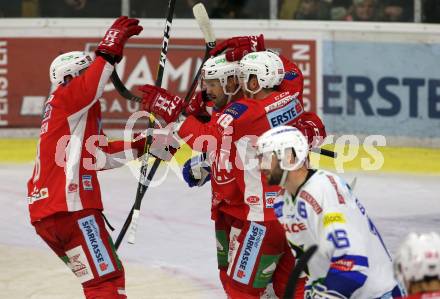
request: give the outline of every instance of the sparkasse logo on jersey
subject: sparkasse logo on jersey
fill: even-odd
[[[99,229],[96,222],[94,216],[87,216],[89,217],[82,218],[78,220],[79,225],[82,231],[95,265],[99,276],[102,276],[106,274],[114,271],[114,267],[111,261],[109,254],[102,241],[100,237]]]
[[[248,284],[253,271],[260,247],[266,231],[265,227],[256,223],[252,222],[248,232],[247,232],[243,247],[238,260],[233,279],[245,284]]]

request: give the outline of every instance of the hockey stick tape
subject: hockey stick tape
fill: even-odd
[[[193,14],[200,28],[203,33],[206,43],[212,43],[216,41],[211,25],[209,17],[205,8],[203,4],[201,3],[197,3],[197,4],[193,6]]]
[[[137,227],[140,211],[135,209],[134,211],[133,209],[133,213],[129,229],[128,231],[127,240],[129,244],[133,244],[135,243]]]

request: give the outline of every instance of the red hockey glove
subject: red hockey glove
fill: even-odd
[[[139,21],[138,19],[130,18],[124,16],[119,17],[107,31],[103,39],[99,44],[95,51],[97,55],[103,53],[114,57],[115,62],[120,62],[123,56],[123,49],[127,39],[134,35],[138,35],[143,29],[143,27],[138,25]]]
[[[153,113],[158,118],[162,120],[167,124],[176,121],[182,110],[183,110],[184,102],[180,97],[170,94],[166,89],[147,84],[140,87],[139,86],[139,90],[143,92],[143,98],[141,104],[143,110]]]
[[[206,111],[206,104],[203,98],[203,91],[198,91],[200,92],[196,92],[185,108],[185,114],[189,116],[190,115],[197,116],[202,113]]]
[[[321,120],[315,113],[311,112],[304,112],[300,117],[296,124],[294,126],[300,130],[304,134],[308,140],[309,148],[318,147],[322,142],[326,136],[326,132],[325,127]]]
[[[237,61],[250,52],[263,51],[265,50],[264,39],[263,33],[258,36],[245,36],[235,37],[225,40],[210,51],[210,55],[215,56],[227,49],[230,49],[225,52],[227,61]]]

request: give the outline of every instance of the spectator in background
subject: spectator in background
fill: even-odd
[[[77,11],[78,11],[82,10],[85,6],[87,2],[87,0],[65,0],[65,3],[72,8]]]
[[[254,0],[250,1],[245,1],[245,5],[244,3],[242,10],[243,9],[242,13],[251,19],[269,19],[270,17],[270,1],[266,0]],[[283,0],[277,0],[280,2]]]
[[[346,18],[347,21],[378,21],[378,4],[376,0],[353,0],[352,3],[353,4],[347,17]]]
[[[138,18],[163,18],[166,14],[167,9],[168,5],[168,1],[155,1],[135,0],[130,0],[130,16]]]
[[[293,19],[295,16],[297,12],[302,1],[303,0],[280,0],[279,3],[280,4],[279,9],[279,19]]]
[[[22,17],[38,17],[40,16],[39,5],[39,0],[22,0],[21,11],[22,9]]]
[[[295,19],[304,20],[330,20],[330,5],[328,2],[321,0],[302,0],[297,13]]]
[[[333,0],[331,4],[330,15],[331,20],[340,21],[345,21],[347,17],[349,10],[351,6],[352,2],[351,0]]]
[[[121,0],[65,0],[61,1],[49,0],[40,0],[40,11],[42,17],[56,17],[79,18],[111,18],[119,16],[121,13]]]
[[[413,12],[414,0],[386,0],[383,5],[382,16],[382,21],[397,22],[409,22],[413,20]]]
[[[279,19],[287,19],[310,20],[330,20],[330,4],[328,0],[285,0],[281,2],[279,13]]]
[[[243,9],[247,1],[248,0],[219,0],[216,6],[211,9],[210,13],[210,17],[214,18],[235,19],[233,18],[244,19],[249,18],[249,16]],[[259,9],[256,6],[255,9]]]
[[[166,15],[168,5],[168,1],[166,0],[159,1],[147,0],[130,0],[130,16],[141,18],[158,18],[163,19]],[[196,3],[201,2],[205,5],[208,11],[209,9],[208,0],[201,1],[199,0],[180,0],[175,2],[174,17],[177,18],[194,18],[192,8]],[[211,7],[213,1],[211,0]]]

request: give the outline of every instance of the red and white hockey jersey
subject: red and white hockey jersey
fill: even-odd
[[[102,130],[101,111],[99,99],[114,67],[101,57],[97,57],[88,69],[81,76],[73,78],[68,84],[59,86],[46,102],[37,149],[37,155],[32,176],[28,183],[28,197],[31,223],[58,212],[67,211],[76,211],[84,209],[103,209],[99,184],[96,171],[122,166],[124,161],[120,158],[135,157],[142,153],[144,139],[134,142],[108,141]]]
[[[303,107],[299,100],[287,92],[275,92],[263,100],[245,99],[235,102],[228,106],[219,117],[217,123],[221,136],[221,141],[213,158],[211,181],[214,190],[221,190],[213,195],[213,203],[218,203],[221,210],[240,219],[252,221],[270,221],[276,219],[273,210],[273,204],[279,187],[266,184],[265,178],[260,172],[256,155],[255,143],[258,137],[272,127],[283,125],[293,125],[303,112]],[[237,192],[241,193],[240,197],[231,195]]]
[[[269,186],[261,175],[256,164],[252,167],[244,160],[255,159],[255,150],[252,145],[256,138],[272,127],[280,125],[293,125],[300,119],[306,120],[306,126],[314,127],[320,125],[320,133],[325,136],[325,130],[319,118],[313,113],[303,112],[302,95],[303,77],[297,65],[282,57],[286,74],[282,83],[278,88],[279,92],[275,92],[265,100],[242,100],[231,103],[221,111],[214,112],[209,123],[203,124],[191,115],[185,120],[179,130],[178,135],[185,140],[196,151],[208,152],[211,161],[212,211],[212,218],[215,219],[217,209],[240,219],[255,221],[270,221],[276,219],[272,209],[273,202],[280,187],[275,186]],[[237,155],[237,144],[238,140],[241,155]],[[253,135],[252,141],[247,139],[246,135]],[[242,169],[245,164],[247,169]]]
[[[228,105],[221,113],[214,114],[210,122],[202,125],[195,117],[189,117],[180,128],[179,136],[183,138],[191,136],[187,142],[194,150],[208,151],[211,163],[212,206],[214,213],[217,208],[237,218],[252,221],[265,221],[276,220],[272,209],[274,200],[280,187],[275,186],[269,186],[259,171],[253,144],[259,136],[272,127],[280,125],[293,125],[299,118],[303,111],[302,103],[288,92],[275,92],[264,100],[249,99],[237,101]]]

